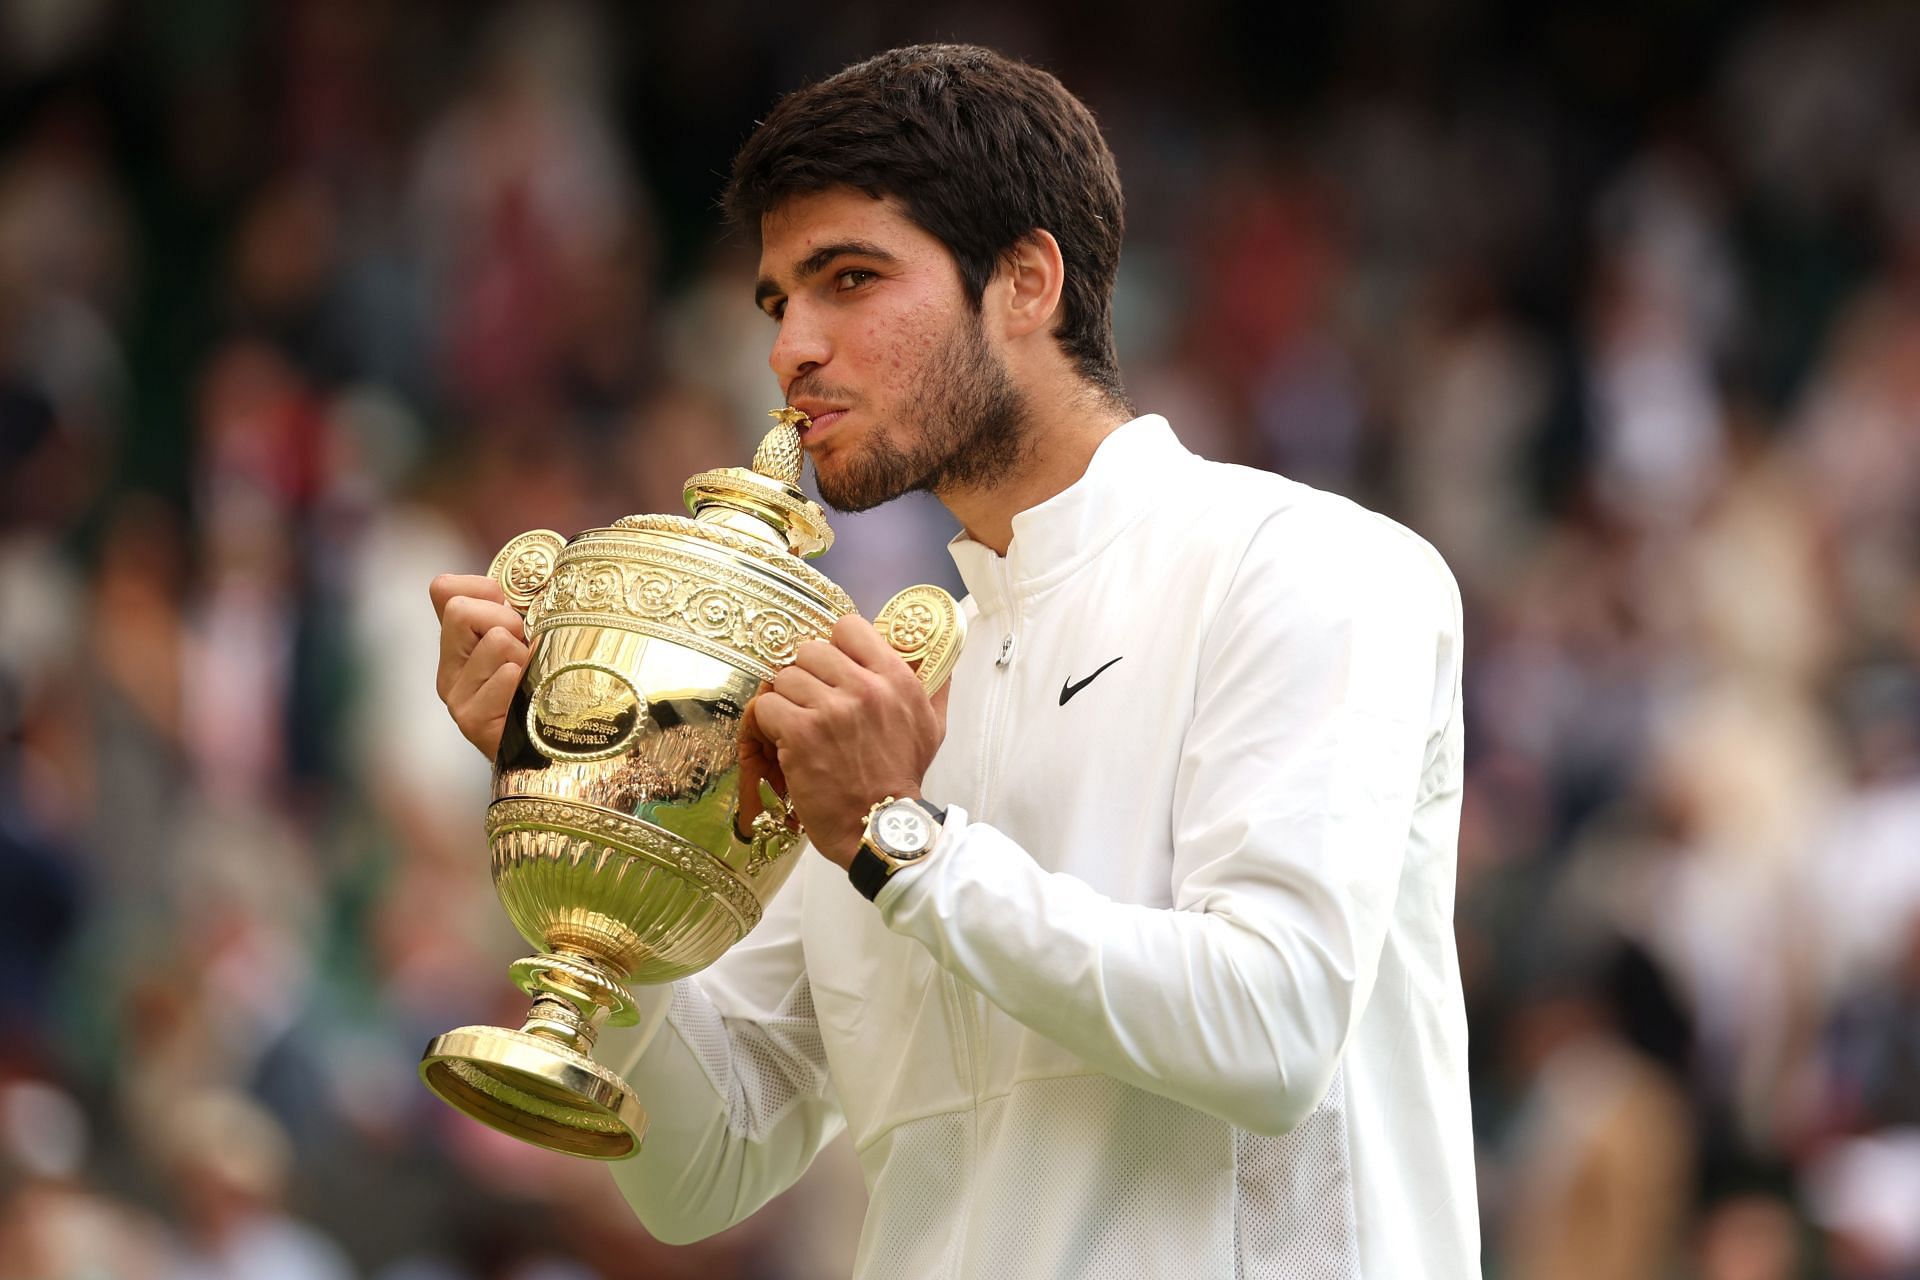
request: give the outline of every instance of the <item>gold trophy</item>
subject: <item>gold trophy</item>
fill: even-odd
[[[531,654],[498,751],[486,824],[494,884],[513,925],[537,952],[509,970],[533,1005],[521,1029],[469,1025],[430,1042],[419,1072],[440,1098],[491,1127],[551,1150],[597,1159],[623,1159],[637,1152],[648,1120],[632,1087],[590,1056],[599,1029],[638,1021],[628,984],[667,983],[708,966],[749,932],[795,865],[802,837],[785,798],[761,781],[756,806],[742,807],[739,735],[743,708],[808,639],[825,639],[854,605],[843,591],[800,559],[826,551],[833,538],[822,510],[799,491],[801,412],[786,408],[747,468],[712,469],[689,478],[684,492],[692,518],[639,514],[567,539],[544,529],[517,536],[502,549],[489,570],[526,621]],[[950,673],[964,637],[964,619],[950,594],[918,585],[893,597],[874,623],[933,693]]]

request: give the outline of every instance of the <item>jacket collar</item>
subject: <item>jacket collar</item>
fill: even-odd
[[[982,613],[994,613],[1015,598],[1033,595],[1063,579],[1096,554],[1152,506],[1165,486],[1169,471],[1191,457],[1162,416],[1149,414],[1134,419],[1113,430],[1099,445],[1084,474],[1064,491],[1012,517],[1013,537],[1003,558],[962,531],[949,542],[949,550],[964,583]]]

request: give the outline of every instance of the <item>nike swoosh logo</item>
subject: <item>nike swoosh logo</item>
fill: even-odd
[[[1058,703],[1063,706],[1074,696],[1088,685],[1109,667],[1120,661],[1122,657],[1116,657],[1097,669],[1090,675],[1077,682],[1068,682],[1063,684]]]

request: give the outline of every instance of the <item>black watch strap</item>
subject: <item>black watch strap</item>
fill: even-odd
[[[863,844],[856,853],[848,868],[848,874],[855,888],[870,901],[875,899],[890,877],[889,869],[885,863]]]
[[[848,867],[849,877],[856,889],[871,902],[890,879],[893,869],[866,845],[863,832],[862,842]],[[946,810],[935,807],[923,800],[908,798],[929,814],[936,825],[944,825]]]

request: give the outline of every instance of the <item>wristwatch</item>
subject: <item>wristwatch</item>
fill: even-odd
[[[871,807],[859,847],[848,869],[851,882],[868,899],[873,900],[897,870],[923,862],[931,855],[940,836],[946,813],[919,799],[888,797]]]

